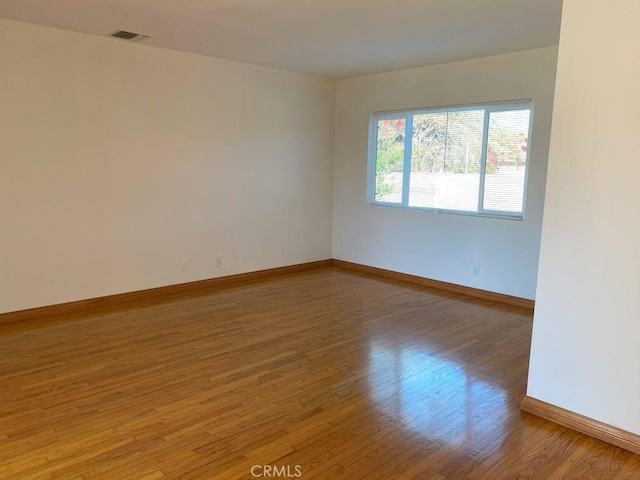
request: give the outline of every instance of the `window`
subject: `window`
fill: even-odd
[[[371,117],[369,141],[369,202],[375,205],[425,209],[436,211],[516,218],[523,218],[528,166],[529,144],[533,104],[529,100],[511,102],[405,111],[374,113]]]

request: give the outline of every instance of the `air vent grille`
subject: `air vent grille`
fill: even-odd
[[[129,41],[141,41],[150,38],[150,36],[137,33],[122,30],[118,30],[108,36]]]

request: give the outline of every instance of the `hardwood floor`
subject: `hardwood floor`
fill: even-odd
[[[418,479],[422,480],[583,479],[639,480],[640,457],[518,410],[524,395],[531,330],[531,312],[521,309],[331,267],[243,284],[202,295],[135,304],[126,310],[102,312],[98,315],[0,326],[0,479],[113,479],[118,480],[276,478],[329,479]]]

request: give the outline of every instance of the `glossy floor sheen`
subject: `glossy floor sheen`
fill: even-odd
[[[240,285],[203,296],[184,298],[83,318],[0,327],[0,479],[113,479],[117,480],[273,478],[331,479],[616,479],[640,479],[640,457],[519,411],[525,388],[532,316],[525,310],[333,268],[323,269]]]

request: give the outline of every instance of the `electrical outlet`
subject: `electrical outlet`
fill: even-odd
[[[473,265],[472,270],[472,276],[475,277],[479,277],[480,275],[480,267],[477,265]]]
[[[216,255],[215,260],[216,267],[221,267],[223,264],[223,257],[221,256],[217,256]]]
[[[183,260],[182,258],[181,265],[182,271],[188,271],[189,269],[189,260],[185,258]]]

